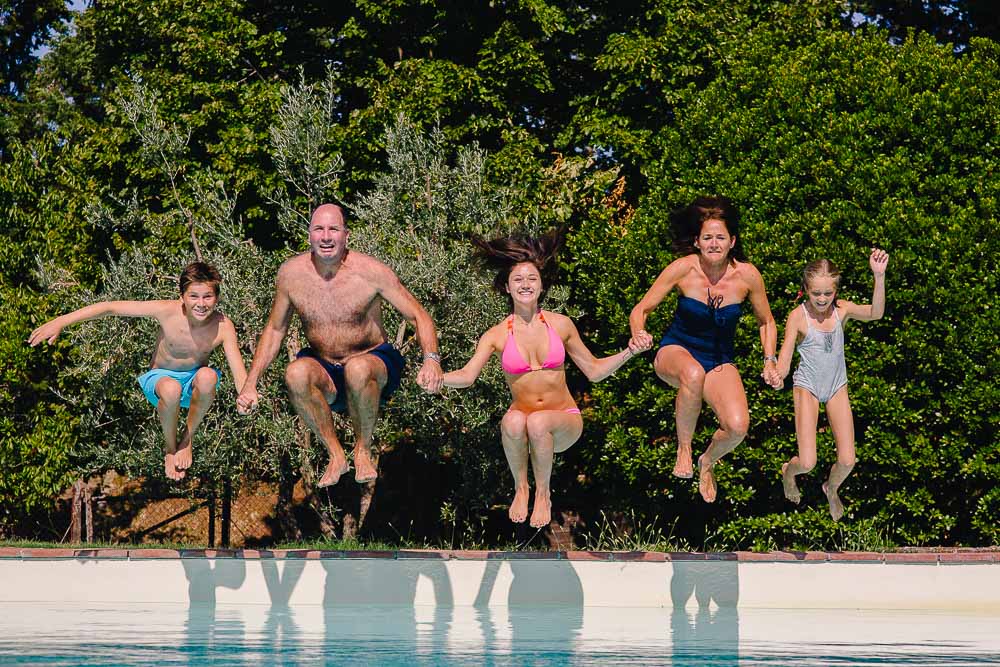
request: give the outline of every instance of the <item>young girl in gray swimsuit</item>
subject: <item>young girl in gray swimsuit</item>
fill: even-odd
[[[881,249],[873,249],[870,256],[870,266],[874,276],[874,290],[871,304],[857,304],[835,298],[840,280],[840,270],[826,258],[808,263],[803,273],[803,290],[807,300],[789,315],[785,330],[785,336],[778,360],[778,371],[782,380],[789,374],[794,349],[799,351],[800,364],[793,376],[793,390],[798,454],[782,466],[782,477],[785,497],[797,504],[802,498],[794,476],[811,471],[816,463],[816,433],[820,403],[824,403],[837,448],[837,460],[822,487],[827,498],[832,519],[839,520],[845,511],[838,494],[839,487],[850,473],[855,463],[854,425],[848,396],[843,326],[849,318],[865,321],[879,320],[884,313],[885,297],[884,279],[889,255]]]

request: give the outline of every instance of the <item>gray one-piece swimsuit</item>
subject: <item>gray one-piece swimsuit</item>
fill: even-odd
[[[834,312],[836,324],[833,330],[828,332],[818,330],[813,324],[804,303],[802,304],[808,327],[807,333],[797,347],[801,362],[793,375],[793,386],[804,388],[814,395],[821,403],[826,403],[835,395],[838,390],[847,384],[846,363],[844,348],[843,324],[835,307]]]

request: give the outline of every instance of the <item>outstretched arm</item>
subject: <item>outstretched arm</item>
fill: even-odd
[[[284,283],[286,279],[281,269],[277,278],[275,295],[268,321],[262,332],[255,351],[250,368],[239,391],[237,399],[237,409],[240,414],[247,414],[258,406],[259,399],[257,384],[259,379],[276,357],[288,328],[293,309],[287,289]]]
[[[146,317],[159,318],[171,305],[176,305],[176,301],[162,300],[153,301],[109,301],[92,304],[55,318],[35,329],[31,334],[28,340],[30,345],[35,346],[44,340],[51,344],[65,327],[80,322],[112,315],[127,317]]]
[[[394,273],[386,266],[384,274],[380,276],[379,292],[402,316],[415,327],[417,338],[422,350],[424,360],[417,377],[417,383],[429,393],[436,393],[441,390],[443,373],[438,353],[436,329],[432,320],[427,312],[406,288],[402,284]]]
[[[662,271],[648,291],[632,310],[629,319],[632,340],[642,349],[648,349],[652,347],[654,341],[651,335],[646,332],[644,328],[647,317],[663,300],[668,293],[676,286],[687,269],[687,258],[681,258],[673,262]]]
[[[763,370],[761,376],[768,385],[778,388],[782,385],[777,372],[777,359],[775,353],[777,342],[777,335],[776,324],[767,299],[764,282],[760,274],[755,267],[749,264],[748,269],[749,298],[759,326],[760,336],[764,358]]]
[[[465,388],[471,386],[480,375],[485,365],[497,349],[495,341],[495,328],[488,331],[479,339],[474,354],[462,369],[444,373],[442,381],[443,386],[455,388]]]
[[[885,277],[889,256],[887,252],[874,247],[870,255],[870,266],[873,273],[874,283],[872,301],[870,305],[845,302],[845,310],[844,315],[845,319],[856,319],[862,321],[871,321],[880,319],[884,315],[885,305]]]
[[[224,318],[220,326],[220,330],[222,341],[223,351],[233,377],[234,384],[238,395],[246,381],[247,373],[239,346],[236,330],[231,320]]]
[[[561,329],[565,332],[564,343],[567,352],[577,366],[591,382],[598,382],[613,374],[631,358],[645,349],[634,337],[629,342],[628,346],[623,350],[613,355],[599,359],[595,358],[582,340],[576,327],[572,320],[567,317],[560,317],[558,321]]]

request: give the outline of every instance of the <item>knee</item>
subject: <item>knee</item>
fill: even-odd
[[[749,427],[749,416],[744,414],[727,418],[724,423],[724,429],[729,433],[731,437],[741,440],[747,435]]]
[[[200,368],[196,374],[194,380],[194,386],[201,396],[213,396],[215,391],[218,376],[215,371],[209,368]]]
[[[704,369],[697,365],[689,365],[679,372],[678,378],[681,388],[698,393],[702,392],[706,375]]]
[[[170,378],[165,378],[158,381],[156,385],[156,393],[161,401],[169,405],[174,405],[179,404],[182,392],[181,386],[177,381]]]
[[[529,440],[533,441],[537,441],[548,436],[551,432],[551,426],[548,420],[540,413],[533,413],[527,417],[526,424],[526,430]]]
[[[814,453],[809,455],[799,455],[799,467],[802,471],[804,473],[810,472],[815,466],[817,462],[816,456]]]
[[[526,425],[527,419],[522,412],[512,411],[506,413],[501,422],[501,430],[504,437],[517,440],[522,439],[527,435]]]
[[[849,470],[853,468],[856,462],[856,458],[853,454],[851,455],[838,455],[837,460],[838,465]]]
[[[347,363],[344,368],[344,380],[348,388],[359,390],[376,378],[375,377],[370,366],[360,359],[352,363]]]
[[[289,391],[294,394],[302,394],[308,392],[310,386],[312,381],[309,363],[301,359],[298,359],[291,362],[287,367],[285,373],[285,379],[286,385]]]

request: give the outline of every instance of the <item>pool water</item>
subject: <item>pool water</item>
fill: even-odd
[[[8,603],[0,622],[0,665],[76,666],[81,665],[188,665],[436,665],[469,664],[508,665],[839,665],[1000,665],[1000,615],[952,612],[857,610],[682,609],[551,607],[490,608],[387,606],[313,606],[145,605]]]

